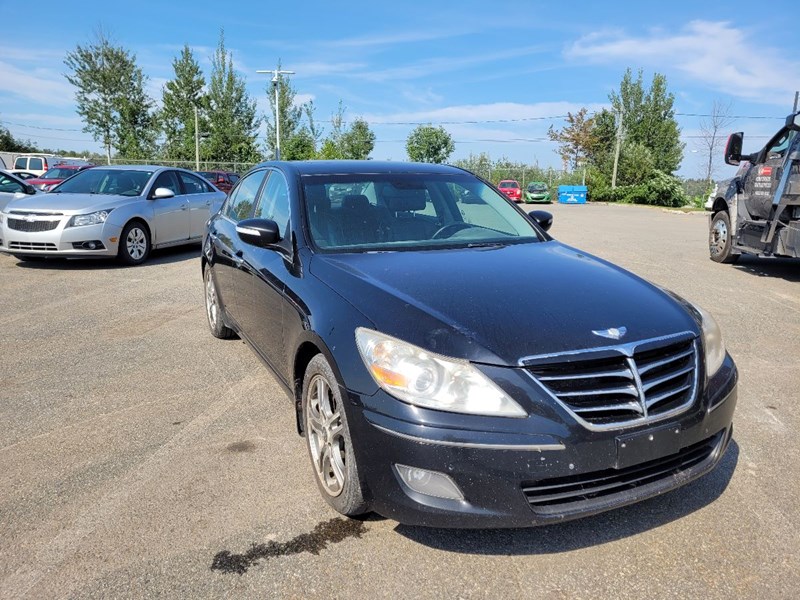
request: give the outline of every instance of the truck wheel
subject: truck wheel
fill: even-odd
[[[732,235],[730,221],[728,214],[724,211],[720,211],[715,214],[712,220],[709,235],[709,243],[710,257],[712,261],[720,263],[732,264],[739,260],[740,254],[732,252]]]

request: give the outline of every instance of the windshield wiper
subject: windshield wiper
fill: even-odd
[[[505,242],[498,242],[479,242],[471,243],[466,245],[467,248],[477,248],[492,247],[496,247],[505,245]]]

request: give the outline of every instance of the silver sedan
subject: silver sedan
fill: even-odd
[[[46,257],[116,257],[129,265],[144,263],[152,249],[201,241],[206,221],[225,199],[225,194],[203,179],[187,170],[154,166],[110,166],[88,169],[63,182],[50,192],[11,201],[0,214],[0,251],[24,260]]]

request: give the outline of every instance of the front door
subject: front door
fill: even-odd
[[[189,205],[187,197],[183,194],[175,171],[165,171],[158,175],[151,189],[148,197],[152,203],[154,218],[153,244],[157,246],[188,240],[190,231],[189,212]],[[167,198],[155,198],[155,191],[160,188],[165,188],[171,190],[175,196]]]
[[[746,208],[750,216],[759,219],[769,219],[775,192],[778,186],[786,158],[786,154],[798,131],[784,129],[773,138],[759,155],[757,162],[749,170],[744,181],[744,191]]]
[[[288,370],[288,358],[283,341],[283,317],[285,308],[285,279],[289,276],[291,248],[287,235],[289,223],[289,206],[288,185],[282,173],[273,171],[267,180],[254,213],[255,218],[270,219],[278,224],[282,239],[278,248],[261,248],[244,244],[242,248],[245,268],[249,274],[249,299],[244,301],[246,334],[253,344],[279,375],[283,376]]]

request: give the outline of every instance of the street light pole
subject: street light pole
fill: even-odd
[[[280,120],[279,91],[278,87],[280,81],[279,76],[285,74],[295,74],[295,72],[286,70],[275,69],[273,70],[257,70],[256,73],[268,73],[273,75],[272,82],[275,89],[275,121],[276,143],[275,159],[280,160]]]
[[[199,127],[198,110],[196,104],[194,107],[195,133],[195,145],[196,171],[200,171],[199,160]]]

